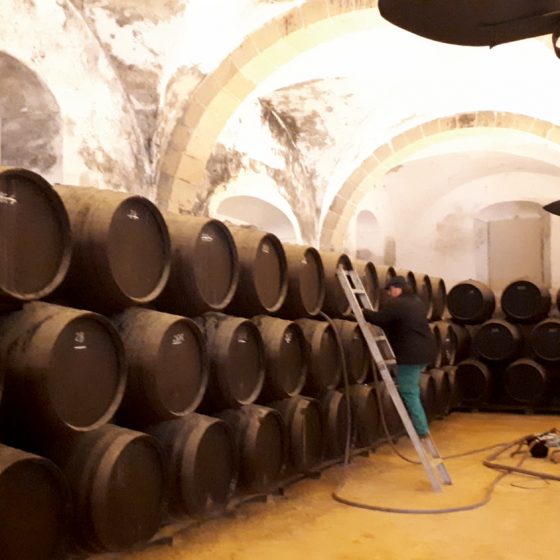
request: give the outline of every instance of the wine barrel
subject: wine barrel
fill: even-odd
[[[280,310],[286,298],[288,286],[287,267],[286,257],[282,244],[274,234],[253,229],[231,226],[230,231],[237,247],[240,267],[240,274],[238,286],[233,298],[227,309],[228,313],[249,317],[260,314],[274,313]]]
[[[471,345],[471,336],[469,330],[463,325],[451,322],[447,322],[447,328],[446,347],[444,344],[444,354],[447,356],[446,361],[448,365],[455,365],[456,363],[465,359],[469,356]]]
[[[414,273],[416,288],[416,293],[424,303],[426,308],[426,316],[429,320],[433,313],[433,297],[431,279],[427,274]]]
[[[183,317],[140,308],[130,308],[112,319],[124,343],[126,359],[128,366],[128,379],[125,393],[118,415],[119,424],[138,428],[182,416],[196,409],[202,399],[207,386],[209,361],[205,342],[200,327],[193,321]]]
[[[500,302],[502,310],[508,319],[514,322],[525,323],[532,323],[540,321],[547,317],[551,307],[551,297],[549,289],[543,286],[527,280],[518,280],[509,284],[503,291]]]
[[[549,395],[549,376],[545,367],[534,360],[528,359],[521,359],[509,364],[504,373],[504,384],[506,392],[511,398],[517,402],[529,405],[534,405],[539,404],[545,401]]]
[[[401,276],[405,278],[411,290],[416,294],[418,294],[417,278],[415,274],[412,270],[404,269],[398,268],[400,269],[396,269],[396,275]]]
[[[449,322],[445,321],[438,321],[437,323],[440,339],[440,354],[441,358],[438,364],[434,365],[436,369],[450,364],[454,358],[455,351],[453,333]]]
[[[459,361],[467,358],[469,354],[471,337],[467,328],[463,325],[446,321],[439,321],[430,324],[436,338],[436,345],[439,345],[437,357],[431,367],[439,368],[448,365],[452,365]]]
[[[222,411],[218,416],[229,425],[233,432],[238,453],[239,469],[239,488],[250,493],[266,493],[276,487],[286,462],[287,441],[284,422],[280,413],[272,408],[255,405],[248,405],[239,409]]]
[[[349,416],[347,402],[347,398],[342,392],[335,390],[324,392],[318,399],[322,414],[322,426],[324,446],[324,457],[330,459],[336,459],[344,456],[347,442],[350,443],[348,439],[348,430],[351,423]]]
[[[148,430],[163,446],[165,457],[165,468],[169,485],[168,500],[168,512],[173,518],[188,515],[194,517],[203,517],[213,512],[224,510],[231,497],[236,480],[236,447],[232,431],[224,421],[196,413],[190,413],[183,417],[151,426]]]
[[[435,381],[429,371],[424,371],[420,377],[420,392],[421,402],[428,420],[430,420],[434,418],[436,414],[436,386]]]
[[[372,386],[360,384],[350,385],[349,392],[352,411],[353,427],[353,438],[354,446],[360,448],[370,447],[382,436],[382,429],[380,425],[380,416],[379,408],[375,391]]]
[[[447,373],[449,381],[450,387],[450,411],[451,411],[459,406],[460,400],[459,390],[456,378],[457,365],[451,366],[445,366],[441,369]]]
[[[320,253],[313,247],[307,247],[299,245],[284,243],[284,248],[287,264],[287,274],[288,282],[287,295],[278,315],[285,318],[294,319],[305,317],[312,317],[318,315],[323,305],[325,296],[325,274]]]
[[[380,290],[385,290],[385,287],[388,281],[396,276],[397,276],[397,272],[393,266],[383,265],[376,265],[376,269],[377,273]]]
[[[488,360],[498,362],[510,361],[516,359],[521,351],[523,342],[521,332],[517,326],[504,320],[498,319],[492,319],[482,324],[473,338],[473,349],[476,356]]]
[[[379,401],[381,404],[379,408],[380,418],[380,432],[383,439],[388,438],[384,428],[386,427],[392,440],[398,439],[405,431],[402,421],[391,396],[385,384],[377,384],[375,390],[379,392]]]
[[[309,360],[309,354],[308,345],[301,327],[294,322],[261,315],[253,318],[252,320],[258,328],[264,345],[265,365],[265,373],[263,387],[258,400],[265,402],[292,397],[300,393],[304,385],[306,379]]]
[[[44,458],[2,445],[0,445],[0,525],[0,548],[2,560],[52,560],[62,557],[67,535],[69,516],[69,494],[66,482],[58,468],[50,461]]]
[[[482,323],[491,318],[495,308],[495,298],[494,294],[487,285],[475,280],[468,280],[457,284],[452,288],[447,296],[447,306],[450,314],[457,322],[467,324],[475,324]]]
[[[0,167],[0,308],[8,309],[23,302],[46,297],[61,283],[67,272],[70,263],[71,247],[70,222],[62,201],[49,183],[39,175],[29,170],[14,168]]]
[[[159,309],[172,313],[190,316],[196,316],[209,311],[223,311],[230,303],[238,287],[240,269],[237,250],[234,239],[226,225],[216,219],[180,215],[167,212],[164,216],[169,230],[172,251],[170,277],[156,303]]]
[[[342,365],[341,351],[338,345],[334,328],[327,322],[322,322],[309,319],[300,319],[295,322],[301,327],[309,346],[309,364],[304,391],[308,394],[314,396],[324,391],[336,388],[340,382]]]
[[[265,358],[263,341],[256,325],[247,319],[229,316],[217,313],[207,313],[202,317],[210,363],[210,371],[207,390],[203,402],[203,410],[214,411],[231,408],[237,408],[254,402],[260,393],[263,385],[265,372]]]
[[[550,317],[537,324],[531,331],[529,338],[531,348],[537,358],[541,359],[548,362],[556,362],[560,361],[560,318]]]
[[[439,321],[437,322],[433,322],[429,324],[430,329],[434,338],[436,350],[433,361],[428,365],[429,367],[438,368],[444,365],[444,349],[446,332],[446,326],[443,322]]]
[[[97,430],[69,438],[62,442],[52,442],[49,456],[62,470],[70,485],[73,501],[74,521],[73,532],[76,547],[87,552],[118,552],[147,541],[155,534],[161,524],[166,486],[164,470],[164,459],[162,447],[156,439],[146,434],[106,424]]]
[[[355,260],[353,264],[355,270],[358,274],[374,310],[377,310],[379,306],[380,286],[376,267],[372,261]]]
[[[0,362],[8,372],[2,409],[3,424],[8,431],[9,443],[32,442],[34,448],[53,435],[93,430],[106,423],[112,417],[120,403],[125,389],[126,371],[123,346],[120,337],[109,321],[100,315],[41,302],[31,302],[21,310],[0,318]]]
[[[491,398],[493,390],[493,379],[490,370],[487,365],[477,360],[472,359],[468,359],[459,363],[456,370],[455,377],[459,399],[461,403],[470,405],[487,403]]]
[[[62,199],[70,218],[73,241],[72,257],[67,277],[55,295],[75,305],[106,313],[116,312],[130,306],[144,304],[153,301],[162,291],[169,277],[171,256],[169,233],[163,217],[157,207],[145,197],[91,188],[56,185],[55,189]]]
[[[357,322],[340,319],[334,319],[333,321],[343,347],[345,363],[348,377],[349,384],[362,383],[366,379],[370,365],[371,355],[363,334]]]
[[[377,381],[381,377],[375,360],[371,357],[368,361],[368,368],[367,372],[366,377],[362,383],[369,383]]]
[[[434,382],[435,389],[434,398],[433,416],[437,418],[442,418],[448,414],[451,406],[452,394],[452,389],[449,372],[443,369],[431,369],[429,372]]]
[[[321,417],[321,409],[317,400],[300,396],[273,402],[269,405],[280,412],[286,426],[288,437],[288,465],[291,470],[297,472],[306,472],[319,465],[323,457],[323,433]]]
[[[388,296],[386,290],[386,286],[388,281],[396,276],[397,272],[393,266],[380,265],[376,265],[376,268],[380,290],[379,293],[379,302],[378,307],[382,307],[386,303]]]
[[[428,320],[435,321],[441,320],[444,316],[447,303],[447,292],[445,283],[443,279],[436,277],[430,277],[430,281],[432,297],[432,305],[431,314]]]
[[[352,316],[352,312],[350,304],[347,299],[337,275],[338,266],[342,265],[347,270],[352,268],[351,259],[345,254],[322,251],[321,256],[325,272],[325,298],[322,311],[331,317],[343,318]]]

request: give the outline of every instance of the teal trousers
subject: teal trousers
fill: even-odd
[[[420,399],[420,376],[425,366],[424,364],[416,365],[398,364],[396,374],[399,394],[403,400],[408,411],[417,434],[421,437],[427,436],[429,430],[427,418]]]

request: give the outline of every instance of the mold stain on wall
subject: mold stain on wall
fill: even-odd
[[[271,180],[277,190],[287,202],[298,221],[304,242],[316,244],[318,240],[318,229],[322,200],[325,188],[324,181],[318,174],[311,155],[329,145],[331,140],[325,130],[321,114],[314,108],[301,103],[300,95],[289,95],[284,91],[248,101],[230,121],[220,140],[221,146],[214,151],[207,165],[210,186],[204,205],[206,206],[214,193],[227,191],[228,185],[242,172],[266,175],[267,179],[262,180],[268,184]]]
[[[4,165],[11,166],[26,167],[47,175],[60,163],[62,148],[62,140],[61,133],[62,123],[58,105],[53,95],[32,70],[14,58],[4,53],[0,53],[0,113],[0,162]]]
[[[463,209],[459,207],[452,213],[448,214],[439,221],[436,225],[436,237],[434,243],[435,250],[443,256],[455,254],[462,249],[466,251],[470,251],[473,237],[473,230],[474,224],[472,216]]]
[[[152,140],[157,124],[160,101],[159,91],[163,72],[164,58],[161,44],[167,44],[166,38],[185,9],[186,0],[167,0],[159,2],[131,0],[73,0],[75,5],[107,54],[125,89],[137,118],[138,125],[141,131],[146,152],[153,161]]]

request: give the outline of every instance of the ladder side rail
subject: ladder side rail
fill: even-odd
[[[431,455],[438,460],[437,467],[441,478],[444,483],[450,485],[453,483],[437,447],[430,434],[429,433],[426,439],[426,446]]]

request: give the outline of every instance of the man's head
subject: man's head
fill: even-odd
[[[385,285],[385,289],[390,297],[396,298],[401,296],[403,292],[407,289],[408,284],[404,276],[395,276],[387,281]]]

